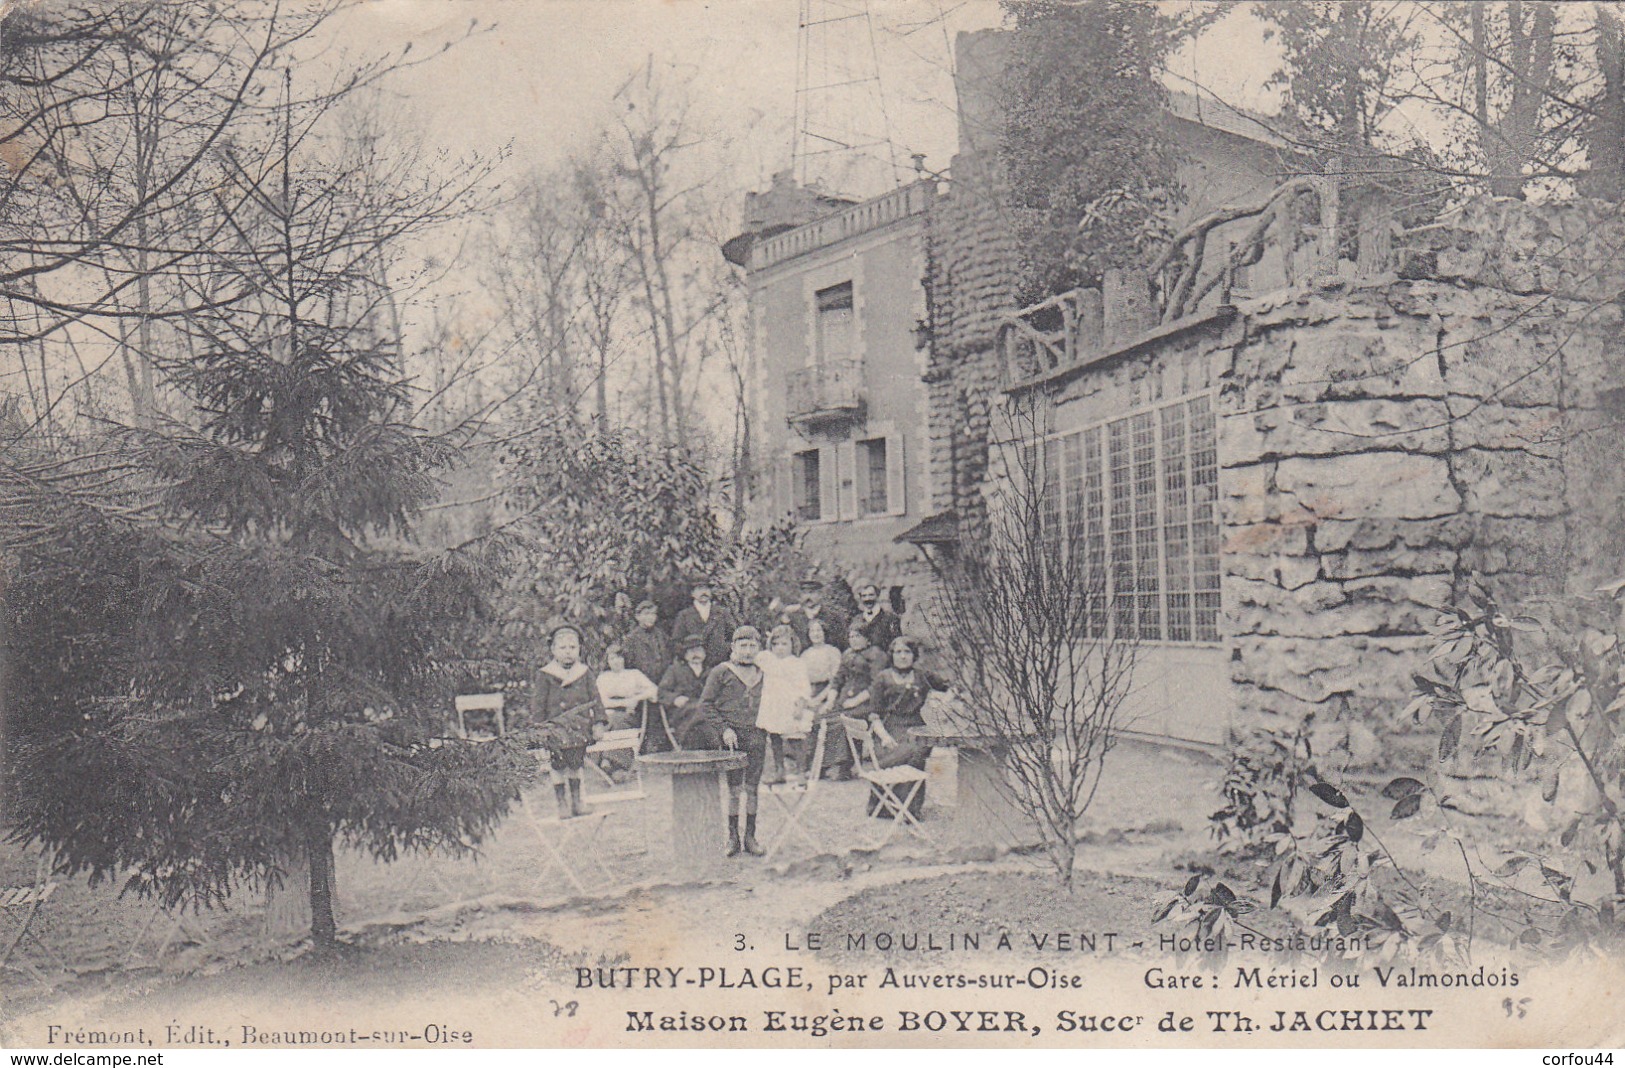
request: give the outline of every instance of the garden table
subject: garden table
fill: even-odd
[[[645,776],[648,810],[655,834],[665,842],[651,842],[652,849],[669,863],[669,869],[687,876],[705,871],[723,853],[724,835],[722,804],[722,782],[726,772],[745,768],[747,755],[738,750],[687,750],[646,754],[636,759]]]
[[[910,735],[917,743],[957,750],[957,803],[953,820],[954,836],[960,844],[1006,846],[1029,844],[1037,839],[1036,832],[1013,800],[1011,784],[1006,783],[1004,770],[1010,739],[980,732],[961,726],[945,727],[926,726],[911,729]]]

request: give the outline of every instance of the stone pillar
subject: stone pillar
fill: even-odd
[[[1149,280],[1141,273],[1111,267],[1103,276],[1102,298],[1103,304],[1103,330],[1107,349],[1117,348],[1127,344],[1151,328],[1157,322],[1150,291]]]
[[[1072,312],[1073,350],[1069,355],[1074,359],[1086,358],[1100,351],[1104,344],[1104,308],[1102,292],[1099,288],[1086,288],[1074,291]]]

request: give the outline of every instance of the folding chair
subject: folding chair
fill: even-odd
[[[554,810],[550,815],[540,815],[532,808],[529,796],[522,796],[520,811],[543,850],[543,864],[537,872],[539,882],[545,882],[548,875],[555,869],[580,894],[585,896],[591,893],[577,862],[583,861],[595,868],[603,880],[604,889],[614,885],[615,879],[601,860],[597,840],[611,812],[598,811],[569,819],[561,819]]]
[[[761,793],[773,798],[782,810],[784,821],[768,844],[764,860],[770,861],[785,844],[792,833],[799,834],[816,855],[822,848],[807,828],[804,819],[810,809],[813,795],[821,774],[829,723],[822,719],[817,725],[814,747],[805,778],[799,782],[791,781],[775,784],[763,784],[760,788]]]
[[[880,803],[893,816],[880,840],[869,848],[878,849],[886,845],[896,833],[898,827],[903,826],[912,834],[929,843],[935,841],[911,810],[910,805],[923,788],[928,776],[925,770],[908,765],[883,768],[879,766],[873,732],[866,721],[841,715],[840,721],[845,728],[857,776],[880,794]],[[905,787],[907,791],[900,796],[898,791]]]
[[[585,765],[609,788],[608,792],[591,795],[593,803],[639,800],[645,797],[641,771],[637,765],[637,756],[642,752],[643,742],[648,725],[651,701],[642,703],[640,722],[637,727],[608,731],[603,738],[587,747],[588,760]],[[630,789],[621,788],[593,757],[609,753],[625,753],[628,761],[633,783]]]
[[[465,839],[464,844],[472,849],[472,853],[456,854],[432,846],[420,849],[413,855],[400,857],[389,864],[388,882],[391,890],[392,911],[397,914],[409,912],[408,906],[415,900],[420,902],[426,897],[440,904],[465,901],[490,892],[493,885],[488,865],[481,863],[482,853]]]
[[[59,885],[50,878],[54,855],[47,850],[41,856],[36,868],[34,884],[27,886],[0,887],[0,913],[15,929],[0,956],[0,969],[4,969],[14,958],[43,984],[50,985],[45,976],[33,962],[17,952],[25,938],[42,950],[65,972],[70,971],[62,958],[34,932],[33,926],[38,916]]]
[[[207,934],[188,922],[181,911],[164,906],[158,906],[148,917],[132,941],[124,959],[124,966],[128,968],[140,962],[144,956],[143,947],[155,927],[161,926],[162,933],[152,952],[150,963],[156,966],[171,946],[182,940],[194,945],[206,945],[210,942]]]
[[[504,695],[498,692],[472,695],[459,695],[454,699],[459,737],[466,739],[486,739],[502,736],[505,732]],[[476,732],[471,734],[468,725],[471,720],[476,724]],[[480,724],[489,724],[489,731],[480,728]]]

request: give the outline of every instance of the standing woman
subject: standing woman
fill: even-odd
[[[581,657],[581,635],[575,627],[567,624],[555,628],[550,637],[551,660],[537,673],[532,688],[532,725],[538,743],[550,753],[550,774],[561,819],[584,815],[592,810],[582,802],[582,774],[587,747],[605,732],[605,720],[593,679]]]
[[[875,756],[881,768],[908,765],[924,769],[931,747],[914,741],[910,733],[913,728],[925,726],[922,711],[929,691],[947,691],[948,683],[939,677],[916,666],[917,650],[914,640],[906,636],[897,636],[891,643],[889,665],[876,673],[872,681],[869,719],[876,732],[879,749]],[[916,805],[923,805],[924,787],[915,796]],[[874,813],[873,797],[869,812]]]
[[[726,748],[742,750],[748,760],[745,768],[727,772],[729,804],[729,842],[726,855],[733,858],[742,850],[756,857],[766,853],[755,837],[760,784],[764,767],[767,736],[757,725],[763,689],[763,672],[755,661],[761,649],[761,634],[754,626],[742,625],[734,630],[729,659],[709,671],[699,702],[708,723]],[[743,837],[740,832],[740,815],[744,815]]]

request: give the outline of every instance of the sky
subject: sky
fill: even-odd
[[[402,119],[413,123],[430,144],[458,153],[511,145],[515,165],[544,167],[591,148],[595,133],[605,125],[616,89],[647,62],[690,84],[696,118],[707,135],[726,150],[733,178],[742,187],[763,187],[773,172],[789,164],[797,97],[798,0],[359,0],[337,25],[344,41],[366,49],[405,45],[432,50],[471,24],[488,28],[391,86],[402,102]],[[955,143],[948,41],[956,31],[998,25],[1001,13],[994,0],[874,0],[871,4],[873,51],[846,49],[813,69],[810,82],[833,80],[855,62],[869,75],[878,68],[890,133],[905,166],[909,152],[924,152],[932,168],[946,167]],[[874,99],[873,86],[859,86],[845,94],[829,93],[862,104]],[[868,37],[859,24],[833,43],[864,45]],[[844,4],[861,13],[861,0],[814,0],[818,5]]]
[[[609,117],[616,89],[645,63],[690,84],[696,118],[739,189],[764,188],[774,172],[790,165],[796,110],[800,0],[356,0],[334,28],[346,46],[369,52],[412,45],[419,55],[463,34],[472,25],[480,31],[428,64],[417,66],[390,87],[400,103],[400,118],[431,145],[459,154],[511,148],[514,168],[545,168],[588,150]],[[958,32],[996,26],[1003,22],[998,0],[805,0],[814,20],[846,14],[869,16],[816,27],[805,34],[810,53],[806,82],[813,85],[879,74],[880,91],[870,83],[806,96],[834,134],[864,141],[889,139],[895,156],[906,169],[910,153],[923,152],[932,171],[946,168],[956,146],[950,44]],[[1256,21],[1242,11],[1172,58],[1168,83],[1178,89],[1197,81],[1234,103],[1274,110],[1262,86],[1273,56]],[[847,167],[845,174],[856,188],[835,191],[873,195],[886,172]],[[843,178],[827,155],[812,161],[834,185]]]
[[[719,202],[742,207],[745,191],[766,189],[774,173],[792,165],[798,84],[858,83],[804,96],[822,133],[852,142],[890,141],[853,153],[805,157],[811,174],[834,193],[874,196],[913,176],[910,155],[920,152],[929,171],[948,171],[957,142],[951,47],[958,34],[1003,24],[998,0],[354,0],[332,24],[333,62],[346,50],[372,55],[412,46],[411,58],[439,52],[447,40],[462,40],[432,61],[414,66],[387,85],[400,131],[454,157],[509,152],[501,174],[511,180],[589,153],[613,116],[616,92],[632,74],[652,66],[661,82],[684,83],[702,143],[689,164],[710,179]],[[1170,61],[1169,86],[1187,90],[1197,80],[1233,103],[1269,107],[1261,88],[1272,58],[1255,19],[1229,19]],[[468,322],[497,314],[472,262],[452,275],[453,303]],[[799,31],[804,6],[812,29]],[[798,80],[798,56],[808,57]]]

